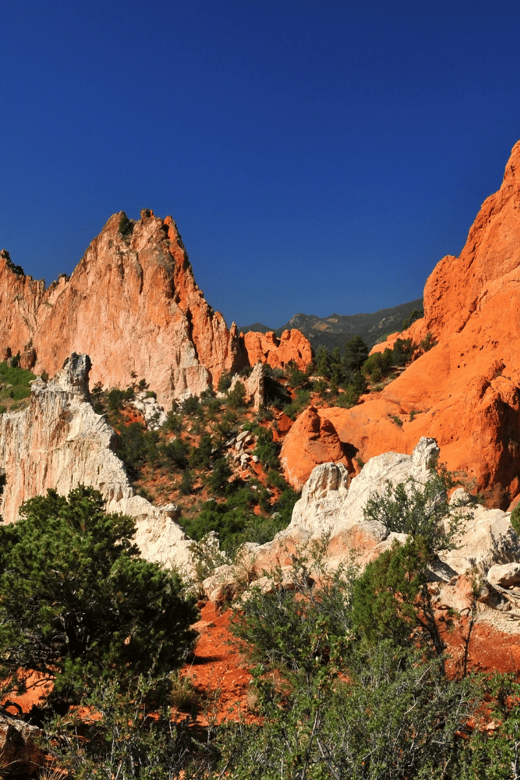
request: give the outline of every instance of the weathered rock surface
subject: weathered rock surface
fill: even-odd
[[[465,246],[459,258],[447,257],[440,261],[427,281],[424,293],[424,318],[415,322],[405,334],[418,344],[429,331],[438,343],[409,366],[402,374],[379,393],[363,397],[360,404],[348,410],[337,408],[319,410],[320,418],[332,423],[343,445],[349,445],[363,461],[390,450],[411,453],[420,436],[434,437],[440,446],[440,459],[452,470],[466,473],[469,485],[485,494],[488,504],[506,509],[520,490],[520,322],[518,315],[520,308],[520,141],[513,149],[500,190],[485,201],[471,229]],[[296,424],[288,434],[285,448],[287,473],[297,473],[303,481],[313,468],[310,461],[302,468],[305,458],[298,454],[306,448]]]
[[[248,356],[249,365],[254,365],[258,362],[266,363],[274,368],[285,368],[292,360],[300,370],[305,370],[312,360],[312,347],[306,337],[298,329],[284,330],[279,339],[272,330],[266,333],[254,332],[248,332],[241,336]]]
[[[516,587],[520,586],[520,563],[518,562],[507,564],[496,564],[491,567],[487,573],[487,580],[491,585],[506,588]]]
[[[149,395],[147,391],[142,391],[137,393],[135,398],[129,403],[141,414],[145,421],[148,429],[155,430],[159,429],[167,420],[167,415],[164,409],[153,396]]]
[[[172,504],[158,509],[145,499],[134,494],[123,464],[113,451],[115,433],[102,416],[96,415],[90,403],[88,384],[90,361],[89,356],[73,353],[61,371],[47,383],[38,378],[32,385],[32,393],[28,407],[19,411],[5,414],[0,417],[0,466],[6,471],[7,483],[2,500],[1,513],[5,522],[16,522],[19,508],[23,502],[52,488],[64,495],[80,484],[96,487],[107,501],[107,511],[128,514],[135,519],[137,527],[136,542],[145,558],[164,563],[174,563],[181,567],[190,565],[189,542],[181,529],[174,521],[176,509]]]
[[[300,415],[283,442],[280,456],[286,479],[295,490],[301,490],[313,469],[317,464],[331,462],[342,463],[353,473],[354,468],[350,459],[348,458],[333,424],[325,418],[320,416],[317,410],[311,406]]]
[[[372,460],[348,486],[349,476],[343,463],[327,463],[316,466],[303,489],[301,498],[295,505],[290,525],[275,537],[273,541],[263,545],[249,545],[247,550],[248,568],[253,570],[259,575],[278,566],[284,567],[292,565],[293,557],[329,535],[324,553],[328,565],[333,568],[347,561],[354,555],[363,563],[376,556],[392,545],[395,539],[404,540],[403,535],[391,532],[377,521],[365,521],[363,510],[368,498],[383,490],[388,481],[394,484],[405,481],[410,476],[423,483],[427,480],[429,473],[428,467],[438,450],[434,441],[422,439],[411,456],[395,453],[386,453]],[[221,581],[210,578],[204,583],[208,594],[217,592]],[[229,592],[229,584],[233,577],[232,568],[225,569],[225,586]],[[238,564],[237,572],[243,570],[243,564]]]
[[[325,562],[329,568],[334,569],[352,559],[362,567],[391,547],[395,541],[404,544],[406,534],[392,532],[380,522],[365,520],[364,510],[369,499],[383,493],[388,483],[395,486],[410,480],[416,485],[426,484],[431,474],[431,468],[440,451],[434,440],[422,437],[410,455],[390,452],[374,457],[349,484],[349,475],[343,464],[325,463],[314,468],[293,511],[291,524],[266,545],[249,545],[247,551],[248,565],[227,566],[204,583],[208,596],[229,597],[234,584],[245,567],[259,577],[277,567],[291,567],[295,557],[306,552],[312,554],[312,544],[321,544]],[[465,506],[460,509],[460,519],[454,549],[441,553],[440,561],[435,567],[435,578],[448,584],[455,576],[492,573],[504,564],[518,566],[513,577],[520,577],[520,542],[510,523],[508,514],[498,509],[487,509],[481,506]],[[464,498],[463,491],[458,490],[450,500],[458,507]]]
[[[12,263],[6,250],[0,252],[0,352],[21,353],[23,365],[53,376],[72,352],[88,353],[93,361],[92,380],[108,387],[129,385],[133,374],[148,381],[163,405],[187,394],[199,394],[211,386],[216,386],[223,372],[233,372],[259,361],[296,359],[299,354],[310,355],[310,344],[296,330],[281,338],[279,346],[265,357],[263,353],[251,363],[235,325],[228,329],[222,315],[209,306],[195,281],[189,259],[174,221],[168,216],[164,221],[143,209],[140,220],[124,222],[123,213],[113,215],[91,244],[70,278],[63,275],[46,290],[44,281],[35,281]]]
[[[265,398],[265,372],[263,363],[257,362],[250,375],[246,377],[235,375],[232,380],[229,390],[229,392],[233,391],[239,381],[242,383],[245,389],[245,400],[252,405],[254,410],[258,410],[263,406]]]
[[[44,752],[37,742],[41,732],[38,728],[6,713],[1,713],[0,718],[0,759],[3,777],[24,777],[31,776],[42,770],[45,762]]]

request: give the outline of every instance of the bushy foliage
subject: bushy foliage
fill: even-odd
[[[353,627],[359,634],[374,644],[389,636],[396,644],[412,646],[421,638],[424,645],[430,645],[439,657],[445,648],[436,618],[428,585],[427,567],[431,560],[431,554],[423,538],[409,538],[403,546],[395,542],[392,548],[370,563],[355,584],[353,594]],[[420,638],[415,629],[421,632]]]
[[[135,526],[131,517],[105,513],[102,496],[91,488],[80,486],[65,497],[52,490],[25,503],[18,523],[0,528],[0,665],[3,678],[31,669],[56,677],[55,693],[70,696],[78,692],[86,675],[94,676],[116,668],[120,677],[148,671],[152,666],[160,673],[179,664],[193,637],[189,627],[197,615],[193,603],[182,595],[181,582],[177,576],[141,558],[133,540]]]
[[[311,394],[309,390],[300,387],[296,392],[296,395],[293,401],[283,407],[283,411],[287,416],[294,420],[295,420],[300,413],[309,405],[311,398]]]
[[[451,548],[456,528],[463,518],[466,502],[450,504],[448,498],[449,477],[432,470],[428,479],[424,484],[410,478],[403,483],[397,485],[387,482],[382,493],[372,497],[368,500],[364,510],[364,518],[369,521],[379,521],[391,531],[408,534],[423,539],[431,556],[441,550]]]
[[[256,426],[253,430],[256,440],[256,446],[253,453],[258,457],[263,466],[269,469],[277,469],[279,466],[279,456],[280,446],[273,441],[272,429],[260,426]]]
[[[384,492],[368,500],[364,512],[365,520],[382,522],[390,531],[409,535],[404,545],[394,542],[394,546],[368,565],[354,587],[353,618],[356,630],[375,643],[386,636],[400,644],[413,644],[417,639],[416,628],[426,643],[432,647],[437,655],[441,655],[444,649],[428,586],[428,570],[441,550],[452,547],[457,526],[466,514],[460,504],[449,505],[447,494],[447,477],[432,471],[425,485],[410,479],[399,485],[386,484]]]
[[[116,677],[103,677],[94,681],[84,703],[91,715],[90,719],[85,717],[85,710],[69,712],[66,717],[57,718],[46,730],[48,745],[53,760],[59,768],[59,775],[85,780],[95,777],[106,780],[133,780],[139,778],[154,780],[191,780],[207,778],[216,758],[216,751],[211,745],[200,742],[191,727],[191,719],[180,713],[173,717],[169,704],[176,706],[176,700],[168,694],[173,682],[169,676],[155,677],[140,675],[130,691],[121,685]]]
[[[227,405],[232,409],[236,410],[244,408],[246,404],[245,401],[246,393],[244,384],[240,381],[237,381],[233,389],[228,392],[227,401]]]
[[[125,404],[129,401],[133,399],[135,395],[132,386],[124,390],[117,388],[112,388],[107,395],[107,406],[109,412],[120,412]]]
[[[160,447],[160,453],[163,463],[174,465],[182,470],[187,469],[189,464],[190,450],[189,444],[180,438],[177,438],[172,441],[168,442]]]
[[[385,780],[424,778],[458,778],[464,759],[464,739],[456,736],[475,707],[476,689],[470,680],[449,682],[443,674],[442,659],[425,659],[421,652],[399,646],[386,637],[373,644],[355,636],[352,609],[356,571],[350,567],[333,575],[324,570],[318,549],[311,558],[296,561],[291,573],[275,572],[270,590],[253,589],[231,625],[254,662],[258,712],[263,718],[262,726],[230,726],[221,741],[222,765],[233,780],[245,780],[255,774],[255,768],[262,766],[262,777],[274,780],[283,778]]]
[[[415,348],[410,339],[400,339],[398,338],[391,349],[387,348],[382,352],[378,352],[369,356],[362,366],[362,370],[363,374],[369,377],[372,382],[377,382],[385,378],[395,369],[405,366],[412,358],[413,352]]]
[[[313,389],[323,395],[328,388],[334,395],[340,387],[346,392],[338,394],[336,401],[337,405],[349,408],[357,403],[360,395],[366,391],[367,387],[366,381],[360,369],[368,357],[368,348],[358,335],[346,343],[342,355],[340,347],[335,347],[330,354],[324,346],[318,349],[315,361],[315,373],[324,378],[315,381]]]
[[[414,309],[407,318],[404,319],[401,326],[401,330],[403,331],[408,329],[414,321],[423,317],[424,313],[422,310]]]
[[[138,479],[141,469],[146,465],[153,465],[159,458],[158,439],[158,435],[157,431],[146,430],[140,422],[133,422],[128,425],[120,425],[118,437],[116,441],[116,453],[124,463],[132,479]]]
[[[520,505],[518,505],[511,513],[510,517],[510,521],[511,525],[516,533],[520,536]]]
[[[5,406],[4,411],[15,402],[22,400],[30,396],[30,384],[36,377],[31,371],[23,369],[17,366],[10,365],[5,362],[0,362],[0,401],[5,401]]]
[[[121,212],[121,213],[118,225],[118,230],[123,238],[128,238],[133,231],[134,226],[134,222],[128,218],[125,212]]]

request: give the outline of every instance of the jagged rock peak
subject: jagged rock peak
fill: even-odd
[[[48,383],[48,388],[54,390],[63,390],[80,398],[85,400],[89,400],[89,374],[92,367],[90,357],[86,354],[82,354],[72,353],[72,355],[66,359],[62,369]],[[45,387],[45,383],[41,379],[37,379],[35,384],[37,391]]]
[[[90,354],[92,361],[92,383],[100,382],[106,387],[127,387],[135,376],[147,380],[162,404],[168,407],[173,399],[200,393],[217,385],[223,372],[232,374],[258,361],[269,362],[299,358],[303,367],[309,362],[310,344],[296,332],[268,353],[251,359],[235,325],[229,330],[221,314],[210,306],[196,283],[188,256],[176,224],[170,216],[160,220],[150,209],[142,209],[140,220],[129,220],[124,212],[115,213],[91,243],[70,277],[62,275],[46,290],[44,281],[35,282],[12,263],[6,250],[0,254],[0,354],[18,354],[32,348],[33,371],[54,375],[72,352]]]

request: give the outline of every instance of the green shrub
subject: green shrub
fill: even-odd
[[[238,381],[233,389],[228,393],[227,400],[227,404],[230,409],[236,410],[241,409],[246,406],[246,392],[244,384],[242,382]]]
[[[187,469],[189,463],[190,449],[188,444],[180,438],[178,438],[165,444],[160,446],[159,450],[163,463],[167,465],[173,465],[181,469]]]
[[[232,476],[232,471],[226,458],[221,457],[214,461],[209,475],[207,481],[208,486],[214,494],[223,494],[226,490],[228,486],[230,477]]]
[[[520,503],[511,513],[510,517],[510,521],[511,525],[519,537],[520,535]]]
[[[182,413],[190,417],[195,416],[201,416],[203,413],[203,408],[200,402],[200,399],[196,396],[190,396],[185,399],[182,405]]]
[[[390,530],[399,533],[410,534],[414,537],[423,537],[432,556],[441,550],[451,548],[457,527],[464,519],[466,515],[460,504],[451,505],[448,500],[447,490],[450,483],[450,475],[438,474],[433,470],[425,485],[411,478],[396,486],[387,481],[384,491],[370,498],[367,502],[364,511],[364,520],[380,522]]]
[[[258,426],[255,428],[256,444],[254,453],[259,459],[263,466],[270,469],[277,469],[279,466],[279,456],[280,446],[273,441],[273,437],[272,430]]]
[[[193,449],[189,457],[189,464],[192,469],[199,468],[209,468],[212,456],[214,455],[215,446],[212,438],[209,433],[203,433],[200,439],[198,448]]]
[[[158,461],[159,457],[159,450],[158,445],[159,435],[157,431],[146,431],[141,423],[137,422],[133,422],[128,425],[121,425],[116,442],[116,453],[124,463],[128,471],[130,477],[134,480],[138,478],[142,468],[146,465],[152,465]]]
[[[121,212],[118,227],[119,232],[123,238],[129,237],[133,231],[134,225],[133,221],[128,218],[125,212]]]
[[[425,338],[420,342],[419,346],[425,353],[437,345],[437,342],[431,333],[432,332],[428,332]]]
[[[218,388],[217,386],[218,391],[222,393],[226,392],[230,388],[232,380],[232,375],[226,372],[221,375],[218,384]]]
[[[133,542],[135,523],[128,516],[105,513],[102,496],[91,488],[80,486],[65,497],[52,490],[25,503],[18,523],[0,527],[0,671],[3,680],[12,675],[13,685],[18,682],[17,675],[29,670],[35,670],[56,678],[52,697],[74,700],[80,693],[85,680],[115,669],[120,679],[153,670],[158,674],[180,664],[184,653],[191,645],[194,633],[188,628],[197,616],[193,603],[182,597],[180,578],[156,564],[143,560]]]

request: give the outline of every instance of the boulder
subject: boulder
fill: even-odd
[[[316,408],[310,406],[298,418],[283,441],[280,458],[286,480],[296,490],[301,490],[316,465],[332,461],[337,463],[341,462],[348,468],[353,469],[351,462],[346,456],[340,440],[333,424],[327,419],[320,417]]]
[[[520,563],[514,562],[515,563],[496,564],[491,567],[487,573],[487,580],[490,585],[506,589],[520,586]]]
[[[432,466],[437,460],[439,449],[434,439],[422,437],[410,455],[390,452],[372,458],[350,482],[348,472],[342,463],[327,463],[316,466],[304,486],[301,497],[295,505],[290,525],[266,545],[248,545],[249,568],[257,578],[276,569],[292,566],[302,556],[307,558],[309,565],[320,554],[322,564],[331,570],[353,563],[362,568],[396,543],[405,544],[406,534],[394,532],[378,521],[364,519],[367,501],[384,493],[387,485],[410,484],[419,487],[430,479]],[[498,564],[513,564],[520,573],[520,542],[510,523],[509,514],[497,509],[488,509],[482,506],[462,506],[470,497],[463,490],[456,490],[451,499],[452,508],[460,515],[453,549],[442,553],[430,572],[432,580],[447,584],[461,575],[470,583],[475,574],[494,577],[493,571],[500,571]],[[229,595],[237,569],[225,569],[225,588]],[[467,601],[467,589],[453,597],[458,604]],[[208,583],[207,595],[212,595],[215,582]],[[513,582],[512,567],[504,570]],[[453,594],[444,597],[450,603]]]

